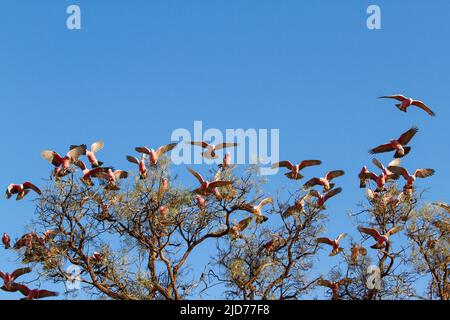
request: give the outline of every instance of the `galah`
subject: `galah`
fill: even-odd
[[[341,188],[331,189],[328,193],[321,195],[318,191],[314,190],[312,190],[310,191],[310,195],[317,198],[316,206],[320,208],[325,208],[325,203],[331,198],[342,192],[343,189]]]
[[[351,248],[351,262],[352,264],[356,264],[359,257],[361,256],[365,257],[367,254],[367,249],[360,245],[356,244],[354,244]]]
[[[417,178],[426,178],[431,176],[434,175],[435,171],[434,169],[418,169],[412,174],[409,173],[408,170],[402,167],[396,166],[389,166],[388,169],[393,172],[401,176],[406,180],[405,189],[413,189],[414,185],[415,182]]]
[[[106,187],[107,190],[119,190],[118,182],[122,179],[126,179],[129,175],[128,172],[121,170],[114,170],[116,169],[109,167],[111,168],[107,168],[106,172],[103,171],[98,173],[95,177],[104,180],[108,183]]]
[[[2,287],[0,288],[4,291],[11,292],[15,292],[19,290],[16,283],[15,282],[16,279],[22,276],[31,272],[33,268],[26,267],[28,268],[21,268],[16,270],[10,274],[11,273],[6,273],[6,274],[0,271],[0,279],[1,277],[4,283]]]
[[[370,247],[374,249],[379,249],[384,248],[389,241],[390,236],[391,236],[397,233],[403,229],[404,228],[400,226],[394,227],[389,230],[384,234],[382,234],[377,230],[373,228],[368,228],[360,226],[358,229],[361,233],[367,234],[371,236],[376,240],[376,244]]]
[[[229,229],[229,235],[231,235],[234,239],[239,238],[241,237],[241,233],[248,227],[253,219],[253,217],[249,217],[242,220],[238,223]]]
[[[87,149],[86,151],[86,155],[90,163],[92,168],[94,168],[99,167],[103,165],[103,162],[97,160],[96,156],[96,152],[97,153],[104,148],[104,142],[102,141],[98,141],[94,143],[93,143],[88,151]],[[69,147],[71,150],[80,147],[84,147],[87,145],[75,146],[77,145],[73,145]]]
[[[363,167],[359,174],[358,173],[358,177],[360,181],[360,188],[366,188],[367,184],[366,183],[372,173],[372,172],[368,170],[367,166],[363,166]]]
[[[295,213],[300,213],[304,214],[305,212],[304,207],[306,203],[307,200],[311,198],[311,194],[309,193],[305,195],[304,195],[291,206],[287,208],[285,212],[283,213],[282,217],[285,219],[291,216]]]
[[[262,209],[265,205],[272,204],[273,204],[273,199],[271,198],[264,198],[260,203],[256,205],[252,204],[244,204],[240,206],[239,205],[239,209],[252,213],[255,217],[258,224],[262,223],[268,220],[268,217],[264,216],[262,213]]]
[[[435,113],[423,102],[419,100],[415,100],[413,99],[400,94],[395,94],[397,95],[383,96],[379,98],[390,99],[394,99],[400,101],[400,103],[395,105],[398,109],[406,113],[408,108],[411,106],[415,106],[418,107],[424,111],[431,116],[435,116]]]
[[[199,173],[195,171],[188,167],[188,171],[195,177],[196,177],[200,184],[200,187],[194,190],[193,192],[199,195],[206,196],[212,194],[217,194],[217,188],[231,185],[233,181],[229,181],[219,180],[210,182],[204,179],[203,178]]]
[[[16,250],[20,250],[22,248],[26,246],[27,250],[31,250],[34,245],[44,246],[45,244],[45,240],[41,237],[40,237],[34,232],[29,232],[31,233],[24,234],[20,239],[16,241],[13,248]]]
[[[77,166],[82,170],[83,176],[80,178],[81,182],[88,186],[93,186],[94,184],[92,180],[92,178],[100,178],[102,174],[104,174],[108,172],[108,170],[112,167],[97,167],[92,169],[88,169],[82,160],[78,160],[73,163]]]
[[[130,162],[138,165],[140,178],[142,180],[146,179],[148,176],[148,171],[145,162],[146,158],[146,154],[144,153],[143,153],[140,160],[138,158],[131,156],[127,156],[127,160]]]
[[[417,133],[420,130],[416,127],[414,127],[409,130],[401,135],[398,139],[392,139],[389,143],[380,145],[380,146],[374,148],[369,151],[370,154],[375,154],[395,151],[394,158],[401,158],[408,154],[411,150],[411,147],[407,146],[411,140]]]
[[[196,195],[195,200],[196,203],[200,210],[204,210],[205,208],[205,199],[200,195]]]
[[[339,292],[339,290],[341,286],[351,284],[352,280],[348,278],[347,278],[337,281],[333,281],[325,280],[321,279],[316,282],[320,286],[329,288],[332,292],[332,300],[336,300],[340,299]]]
[[[82,145],[78,146],[73,146],[71,150],[67,153],[65,157],[60,156],[56,151],[46,150],[41,153],[42,158],[43,158],[52,164],[55,168],[54,175],[57,177],[62,177],[68,174],[69,172],[68,170],[71,164],[79,159],[82,155],[86,155],[87,149],[87,145]]]
[[[305,168],[308,167],[321,165],[323,163],[319,160],[304,160],[298,164],[294,164],[289,161],[283,161],[276,163],[272,164],[272,169],[283,167],[288,169],[291,171],[290,172],[284,174],[287,178],[295,180],[299,180],[303,178],[303,175],[300,174],[300,171]]]
[[[259,252],[265,251],[267,253],[265,254],[270,254],[281,249],[282,249],[282,247],[286,245],[287,241],[285,239],[278,235],[274,235],[271,240],[270,240],[262,245],[259,249]]]
[[[231,160],[231,155],[228,151],[224,156],[221,164],[219,164],[219,168],[223,169],[228,168],[230,167],[232,159]]]
[[[336,171],[331,171],[326,174],[325,177],[321,178],[317,178],[317,177],[311,179],[307,182],[304,184],[304,188],[309,189],[317,185],[319,185],[323,186],[323,192],[325,192],[331,190],[336,185],[330,183],[332,180],[345,174],[345,172],[341,170],[334,170]]]
[[[383,171],[378,176],[374,173],[369,171],[365,172],[362,171],[359,176],[360,182],[364,181],[364,183],[360,183],[360,188],[361,185],[365,186],[367,180],[372,180],[376,183],[377,187],[376,191],[379,192],[384,191],[386,182],[396,180],[400,177],[398,174],[392,172],[382,165],[377,159],[373,159],[373,163]],[[400,159],[395,159],[389,163],[389,166],[396,165],[400,164]]]
[[[202,156],[208,159],[217,159],[218,157],[216,153],[216,151],[227,148],[236,147],[240,145],[237,143],[221,143],[216,145],[207,143],[208,142],[202,141],[201,142],[195,141],[190,141],[185,143],[190,144],[195,146],[199,146],[207,150],[202,153]]]
[[[177,143],[173,143],[171,144],[165,145],[158,148],[156,151],[147,147],[136,147],[135,150],[140,153],[149,155],[150,163],[152,166],[156,166],[158,162],[160,156],[174,149],[177,145]]]
[[[102,254],[98,252],[94,252],[91,257],[91,259],[95,262],[93,263],[97,263],[97,264],[102,262],[104,257],[103,256]]]
[[[169,212],[169,208],[165,206],[160,206],[158,209],[159,214],[161,214],[161,216],[165,218],[165,216],[166,218]]]
[[[11,246],[11,240],[10,236],[6,233],[4,233],[2,237],[2,242],[5,247],[5,249],[9,249]]]
[[[324,237],[323,237],[316,239],[316,242],[326,244],[332,246],[332,250],[330,254],[330,256],[334,256],[344,251],[344,249],[340,247],[340,241],[348,235],[345,233],[341,233],[336,239],[332,239]]]
[[[30,182],[26,182],[22,184],[10,184],[7,189],[6,192],[6,198],[9,199],[14,195],[17,195],[16,199],[17,201],[21,200],[32,190],[38,194],[39,195],[41,195],[41,191],[37,186]]]
[[[167,190],[169,186],[169,183],[167,178],[163,177],[161,177],[160,182],[158,193],[160,199],[163,198],[163,197]]]
[[[447,204],[442,202],[437,202],[433,203],[433,205],[441,208],[445,210],[449,213],[450,213],[450,205]]]
[[[57,292],[50,291],[46,290],[40,290],[36,289],[30,290],[27,286],[23,285],[19,285],[19,290],[25,297],[20,300],[33,300],[45,298],[50,297],[55,297],[59,295]]]

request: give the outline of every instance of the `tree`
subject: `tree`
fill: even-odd
[[[360,212],[351,214],[356,226],[360,226],[361,236],[335,257],[336,265],[327,276],[312,276],[321,247],[317,240],[325,231],[327,216],[324,200],[318,192],[302,189],[292,192],[280,192],[274,199],[263,193],[264,180],[259,174],[259,166],[249,166],[238,176],[236,166],[225,166],[209,169],[210,181],[231,181],[232,185],[224,185],[200,196],[182,186],[170,169],[170,162],[167,157],[162,157],[156,166],[147,161],[148,175],[120,182],[99,179],[99,183],[91,183],[79,177],[74,163],[66,177],[51,177],[36,202],[36,214],[33,224],[35,230],[26,234],[13,245],[22,262],[39,272],[40,280],[61,283],[75,280],[67,266],[76,267],[84,291],[96,298],[142,300],[187,299],[201,296],[217,285],[225,286],[224,296],[231,299],[299,299],[311,297],[320,286],[328,287],[332,299],[394,299],[423,298],[415,287],[416,281],[424,275],[429,281],[426,299],[449,299],[448,270],[449,266],[448,215],[446,211],[430,205],[420,205],[420,195],[399,190],[394,182],[387,184],[384,191],[368,193],[367,202],[362,202]],[[211,258],[203,266],[192,268],[191,257],[204,245],[217,248],[209,251]],[[381,235],[395,229],[388,242],[368,248],[367,243],[375,242],[370,234],[364,233],[369,229],[377,229]],[[370,286],[370,266],[378,267],[381,286]],[[331,186],[333,195],[340,192]]]

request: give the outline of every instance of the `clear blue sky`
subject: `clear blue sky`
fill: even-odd
[[[347,231],[358,238],[345,213],[364,197],[355,176],[363,164],[370,164],[368,149],[395,137],[413,125],[418,125],[421,131],[412,142],[413,152],[403,162],[408,168],[431,167],[436,169],[437,176],[417,183],[420,188],[430,188],[425,197],[429,200],[449,200],[445,178],[450,175],[448,146],[450,109],[447,97],[450,77],[450,43],[450,2],[446,0],[422,1],[363,1],[359,0],[331,1],[264,0],[232,1],[201,0],[189,1],[124,1],[2,0],[0,4],[0,95],[2,148],[0,185],[4,188],[11,182],[38,181],[49,175],[49,165],[39,157],[43,149],[65,150],[69,144],[89,143],[102,138],[107,144],[100,157],[119,167],[135,169],[126,163],[125,156],[137,145],[157,146],[168,142],[172,131],[177,128],[192,128],[194,120],[202,120],[206,128],[280,128],[281,157],[295,161],[311,158],[323,159],[323,166],[308,170],[307,175],[320,174],[329,169],[344,169],[348,174],[338,181],[345,191],[328,206],[330,215],[329,235]],[[0,200],[0,232],[8,231],[14,238],[21,235],[33,215],[33,203],[29,199],[21,202]],[[422,99],[436,111],[437,117],[433,119],[418,109],[406,114],[397,111],[389,101],[379,101],[375,97],[398,92]],[[66,30],[66,8],[71,4],[80,5],[82,12],[82,31]],[[368,4],[378,4],[382,10],[382,30],[372,31],[366,28]],[[0,249],[0,269],[11,269],[17,266],[14,254]],[[270,192],[288,184],[293,189],[297,185],[280,175],[270,178]],[[326,273],[336,261],[326,256],[318,268]],[[194,185],[195,181],[183,171],[186,183]],[[0,292],[0,298],[15,297]],[[390,155],[378,157],[386,163]]]

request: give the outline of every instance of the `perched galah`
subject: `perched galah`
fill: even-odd
[[[159,188],[158,192],[160,200],[162,197],[163,199],[163,197],[167,190],[169,186],[169,183],[167,178],[163,177],[161,177],[160,182]]]
[[[55,297],[59,295],[57,292],[50,291],[46,290],[40,290],[36,289],[30,290],[27,286],[23,285],[19,285],[19,290],[25,297],[20,300],[33,300],[45,298],[50,297]]]
[[[135,150],[140,153],[149,155],[150,163],[152,166],[156,166],[158,162],[160,156],[174,149],[177,145],[177,143],[173,143],[171,144],[165,145],[160,147],[155,151],[154,149],[150,149],[147,147],[136,147]]]
[[[4,291],[11,292],[15,292],[19,290],[16,283],[15,282],[16,279],[22,276],[31,272],[33,268],[20,268],[11,273],[12,274],[6,273],[6,274],[0,271],[0,276],[2,279],[4,283],[2,287],[0,288]]]
[[[317,244],[318,243],[323,243],[332,246],[332,250],[330,254],[330,256],[334,256],[344,251],[344,249],[340,247],[340,241],[348,235],[345,233],[343,233],[339,235],[338,238],[334,239],[323,237],[316,239]]]
[[[90,163],[92,168],[94,168],[99,167],[103,165],[103,162],[97,160],[96,156],[96,152],[97,153],[104,148],[104,142],[102,141],[98,141],[94,143],[93,143],[88,151],[87,149],[86,151],[86,155]],[[84,145],[78,146],[74,145],[70,147],[71,150],[79,147],[83,147],[87,145]]]
[[[196,177],[200,184],[200,187],[193,191],[195,194],[206,196],[212,194],[217,194],[217,192],[216,188],[232,185],[232,181],[225,181],[221,180],[209,182],[209,181],[203,179],[203,177],[197,172],[189,168],[188,167],[188,171],[195,177]]]
[[[91,257],[91,258],[94,262],[95,263],[97,264],[102,262],[104,258],[102,254],[98,252],[94,252]]]
[[[38,194],[39,195],[41,195],[41,190],[31,182],[26,182],[22,184],[10,184],[7,189],[6,192],[6,198],[9,199],[14,195],[17,194],[16,200],[21,200],[32,190]]]
[[[401,158],[408,154],[411,150],[411,147],[407,146],[411,139],[416,135],[419,130],[417,127],[414,127],[404,133],[397,139],[390,140],[390,142],[379,146],[370,150],[369,153],[371,154],[375,154],[388,152],[395,151],[394,158]]]
[[[285,176],[290,179],[297,180],[303,179],[303,175],[300,174],[300,171],[305,168],[308,167],[321,165],[323,163],[319,160],[304,160],[298,164],[294,164],[289,161],[283,161],[276,163],[272,164],[272,169],[283,167],[288,169],[291,171],[287,173],[286,172]]]
[[[18,240],[15,243],[13,248],[16,250],[18,250],[24,247],[27,247],[27,249],[30,249],[32,246],[34,242],[39,242],[39,238],[35,232],[31,232],[24,235]]]
[[[205,199],[200,195],[196,195],[195,200],[196,203],[200,210],[204,210],[205,208]]]
[[[287,242],[285,239],[278,235],[274,235],[271,240],[265,243],[259,248],[259,252],[261,252],[265,251],[266,254],[270,254],[277,251],[281,249],[285,246]]]
[[[230,236],[235,239],[241,237],[241,233],[248,227],[253,219],[253,217],[249,217],[242,220],[238,223],[232,227],[230,228],[229,232],[228,232]]]
[[[381,234],[378,230],[371,228],[367,228],[359,226],[358,229],[361,233],[367,234],[373,237],[377,242],[377,243],[372,246],[371,247],[371,248],[376,249],[380,249],[385,247],[388,242],[389,244],[389,237],[397,233],[403,229],[404,228],[400,226],[394,227],[389,230],[384,234]]]
[[[395,94],[397,95],[383,96],[379,98],[392,99],[394,99],[400,101],[401,103],[395,105],[398,109],[406,113],[408,108],[411,106],[415,106],[418,107],[429,114],[431,116],[435,116],[435,114],[424,102],[410,98],[406,97],[405,96],[400,94]]]
[[[190,144],[195,146],[199,146],[207,150],[202,153],[202,156],[208,159],[216,159],[219,157],[216,153],[216,151],[227,148],[236,147],[240,145],[237,143],[221,143],[216,145],[207,143],[203,141],[199,142],[194,141],[190,141],[185,143]]]
[[[146,179],[148,176],[148,171],[145,162],[147,154],[143,153],[140,160],[138,158],[131,156],[127,156],[127,160],[130,162],[138,165],[140,178],[142,180]]]
[[[99,172],[96,176],[97,178],[102,179],[107,181],[108,183],[106,187],[107,190],[119,190],[118,182],[122,179],[126,179],[129,175],[128,172],[121,170],[116,170],[113,168],[107,168],[106,172]]]
[[[42,158],[43,158],[52,164],[55,168],[54,175],[57,177],[63,177],[69,173],[68,169],[73,162],[78,160],[82,155],[86,155],[87,149],[87,145],[81,145],[79,146],[75,146],[67,153],[65,157],[60,156],[56,151],[46,150],[41,153]]]
[[[388,169],[393,172],[404,177],[405,181],[406,179],[405,189],[413,189],[414,185],[415,182],[417,178],[426,178],[431,176],[435,174],[435,170],[431,169],[418,169],[411,175],[405,168],[397,166],[389,166]]]
[[[4,233],[2,237],[2,242],[5,247],[5,249],[9,249],[11,246],[11,240],[10,236],[6,233]]]
[[[163,217],[165,218],[165,216],[166,218],[169,212],[169,208],[166,206],[160,206],[158,209],[159,214]]]
[[[300,213],[304,214],[305,212],[304,207],[306,203],[306,201],[312,197],[313,196],[309,193],[305,195],[304,195],[291,206],[287,208],[285,212],[283,213],[282,217],[285,219],[291,216],[295,213]]]
[[[321,178],[317,178],[317,177],[311,179],[307,182],[304,184],[304,188],[309,189],[315,186],[315,185],[319,185],[323,186],[323,192],[329,191],[330,190],[334,188],[335,184],[331,184],[330,182],[334,179],[338,177],[342,176],[346,173],[345,172],[341,170],[334,170],[336,171],[331,171],[327,173],[325,177]]]
[[[442,202],[435,202],[437,203],[433,203],[433,205],[441,208],[445,210],[449,213],[450,213],[450,205],[447,204]]]
[[[367,250],[363,246],[356,244],[354,244],[351,248],[351,264],[356,264],[359,257],[361,256],[365,257],[367,254]]]
[[[228,168],[230,167],[232,159],[231,160],[231,155],[228,151],[224,156],[221,164],[219,164],[219,168],[223,169]]]
[[[273,199],[271,198],[264,198],[260,203],[256,205],[252,204],[244,204],[240,206],[239,205],[239,209],[252,213],[255,217],[256,219],[256,223],[260,224],[268,220],[268,217],[264,216],[262,213],[262,209],[265,205],[269,204],[273,204]]]
[[[325,280],[321,279],[316,282],[320,286],[329,288],[332,292],[332,300],[336,300],[340,299],[339,290],[341,286],[351,284],[352,280],[348,278],[344,278],[346,279],[342,279],[339,281],[333,281]]]
[[[326,209],[325,208],[325,203],[331,198],[342,192],[343,189],[341,188],[337,188],[331,190],[327,193],[323,195],[319,193],[319,192],[315,190],[311,190],[310,193],[310,195],[317,198],[316,206],[320,208]]]

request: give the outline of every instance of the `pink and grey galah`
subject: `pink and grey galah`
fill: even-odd
[[[2,237],[2,242],[5,247],[5,249],[9,249],[11,246],[11,240],[10,236],[6,233],[4,233]]]
[[[26,286],[21,284],[17,286],[19,290],[25,297],[20,300],[35,300],[50,297],[55,297],[59,295],[57,292],[47,290],[31,289],[30,289]]]
[[[304,184],[304,188],[309,189],[317,185],[319,185],[323,187],[323,192],[329,191],[330,190],[334,188],[335,184],[332,184],[331,181],[336,178],[344,175],[346,173],[342,170],[335,170],[328,172],[325,176],[325,177],[318,178],[316,177],[311,179]]]
[[[417,178],[426,178],[431,176],[434,175],[435,171],[434,169],[419,169],[415,170],[413,174],[410,174],[407,169],[397,166],[389,166],[388,169],[393,172],[401,176],[406,180],[406,185],[405,183],[404,189],[413,189],[414,185],[415,182]]]
[[[317,198],[316,206],[320,208],[325,209],[325,203],[331,198],[342,192],[343,189],[341,188],[337,188],[331,190],[325,194],[321,194],[316,190],[311,190],[310,193],[311,196]]]
[[[360,187],[366,187],[366,180],[372,180],[376,183],[377,187],[376,191],[379,192],[385,190],[385,185],[387,181],[397,180],[400,176],[397,174],[392,172],[382,165],[377,159],[373,159],[373,163],[383,171],[378,175],[372,172],[368,171],[366,167],[364,167],[359,175],[360,183]],[[388,166],[397,165],[400,163],[400,159],[394,159]]]
[[[383,144],[378,146],[374,148],[369,151],[370,154],[375,154],[395,151],[394,158],[401,158],[408,154],[411,150],[411,147],[407,146],[411,140],[417,133],[419,130],[416,126],[403,133],[398,139],[393,139],[388,142],[390,143]]]
[[[22,184],[10,184],[7,189],[6,192],[6,198],[9,199],[14,195],[17,195],[16,200],[21,200],[32,190],[38,194],[39,195],[41,195],[41,191],[37,186],[30,182],[25,182]]]
[[[78,146],[71,146],[70,150],[65,157],[60,156],[56,151],[46,150],[41,153],[41,156],[55,167],[54,174],[55,177],[62,177],[69,174],[69,167],[83,155],[86,155],[87,149],[87,145],[82,145]]]
[[[269,204],[273,204],[273,198],[265,198],[257,204],[252,204],[248,203],[240,205],[238,209],[243,210],[253,214],[255,218],[257,224],[260,224],[267,221],[269,217],[263,216],[262,211],[263,207]]]
[[[201,147],[207,150],[202,153],[202,157],[209,159],[216,159],[219,157],[216,153],[216,151],[227,148],[230,148],[239,146],[239,143],[230,143],[224,142],[226,143],[220,143],[216,145],[208,143],[204,141],[188,141],[190,142],[185,142],[188,144]]]
[[[286,173],[285,176],[290,179],[297,180],[303,179],[303,175],[300,174],[300,171],[305,168],[308,167],[321,165],[323,163],[319,160],[305,160],[297,164],[293,164],[292,162],[288,161],[283,161],[275,163],[272,165],[272,169],[280,168],[282,167],[286,168],[290,170],[290,172]]]
[[[324,287],[331,289],[332,293],[332,300],[338,300],[340,299],[339,292],[341,286],[350,284],[353,281],[349,278],[345,278],[338,281],[332,281],[320,279],[317,282],[318,285]]]
[[[415,106],[421,109],[431,116],[435,116],[435,113],[423,102],[419,100],[415,100],[413,99],[400,94],[395,94],[397,95],[383,96],[379,98],[388,99],[394,99],[398,101],[400,101],[400,103],[395,105],[398,109],[406,113],[408,108],[411,106]]]
[[[90,148],[86,150],[86,155],[90,163],[92,168],[95,168],[103,165],[103,162],[99,161],[96,157],[96,153],[97,153],[104,148],[104,142],[102,141],[96,141],[98,142],[93,143]],[[87,145],[76,146],[78,145],[72,145],[71,147],[70,145],[70,150],[80,147],[84,147]]]
[[[141,159],[139,160],[138,158],[131,156],[127,156],[127,160],[131,163],[137,164],[139,169],[139,175],[141,180],[143,180],[147,178],[148,176],[148,171],[145,162],[147,155],[148,154],[142,153]]]
[[[136,147],[135,150],[140,153],[149,155],[150,163],[152,166],[156,166],[160,157],[164,154],[174,149],[177,145],[177,143],[173,143],[159,147],[156,151],[147,147]]]
[[[329,245],[332,247],[332,251],[330,252],[330,256],[334,256],[344,251],[344,249],[340,247],[340,241],[348,235],[345,233],[341,233],[336,239],[332,239],[324,237],[319,238],[315,241],[318,243],[321,243]]]
[[[368,228],[360,226],[358,230],[362,233],[369,235],[375,239],[376,242],[377,243],[370,247],[374,249],[379,249],[384,248],[389,241],[390,236],[391,236],[397,233],[402,230],[404,228],[400,226],[394,227],[389,230],[384,234],[383,234],[379,231],[373,228]]]
[[[15,282],[16,279],[22,276],[31,272],[33,270],[32,269],[28,267],[26,268],[21,268],[16,270],[10,274],[11,273],[4,273],[0,271],[0,279],[1,277],[3,281],[3,285],[0,289],[4,291],[10,292],[14,292],[19,291],[19,288]]]
[[[218,193],[217,192],[217,188],[231,185],[233,181],[227,181],[221,180],[209,182],[208,180],[203,179],[203,178],[199,173],[195,171],[188,167],[188,171],[195,177],[196,177],[200,184],[200,187],[194,190],[193,192],[199,195],[205,196]]]

